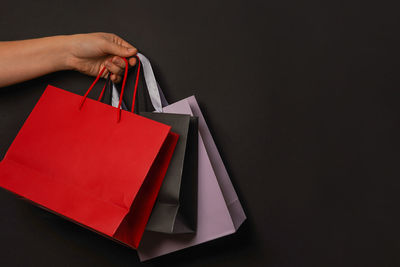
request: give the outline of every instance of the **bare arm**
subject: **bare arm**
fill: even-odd
[[[106,66],[107,71],[103,75],[105,78],[111,72],[111,79],[115,82],[120,82],[125,64],[121,57],[132,57],[137,53],[137,49],[116,35],[108,33],[90,33],[88,34],[64,35],[17,41],[0,42],[0,87],[6,86],[38,77],[53,72],[63,70],[76,70],[91,76],[96,76],[102,67]],[[128,63],[132,66],[136,64],[136,58],[130,58]]]

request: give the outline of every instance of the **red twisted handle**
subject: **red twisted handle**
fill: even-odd
[[[119,102],[117,109],[117,122],[119,122],[121,117],[121,109],[122,99],[126,83],[128,71],[128,66],[129,68],[128,62],[126,58],[122,58],[125,62],[125,68],[121,91]],[[103,67],[99,73],[95,80],[91,85],[83,97],[80,103],[79,109],[81,109],[88,95],[89,94],[104,72],[105,71],[105,67]],[[132,105],[132,113],[134,110],[134,106],[138,83],[141,65],[140,59],[136,56],[138,63],[138,69],[136,77],[134,91]],[[104,93],[106,85],[105,84],[98,100],[100,100]]]

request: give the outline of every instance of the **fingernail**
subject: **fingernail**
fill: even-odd
[[[135,48],[128,48],[128,52],[131,52],[129,53],[134,52],[138,50]]]

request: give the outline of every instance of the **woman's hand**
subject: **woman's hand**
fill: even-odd
[[[137,54],[137,49],[121,38],[114,34],[112,33],[98,33],[78,34],[67,36],[65,36],[67,53],[66,62],[67,68],[76,70],[85,74],[93,76],[97,76],[104,65],[106,70],[101,77],[107,77],[108,73],[112,73],[110,77],[112,81],[117,83],[121,81],[121,76],[123,75],[125,67],[125,62],[122,57],[128,58],[129,65],[133,67],[136,63],[136,58],[129,58],[133,56]]]
[[[92,76],[97,76],[103,66],[107,67],[103,75],[105,77],[111,73],[110,79],[115,82],[119,82],[124,71],[125,63],[122,57],[128,58],[133,56],[137,53],[137,49],[119,37],[114,34],[106,33],[90,33],[86,34],[64,35],[17,41],[8,41],[0,42],[0,87],[7,86],[41,76],[52,72],[73,69]],[[129,65],[132,66],[136,64],[136,58],[129,58]]]

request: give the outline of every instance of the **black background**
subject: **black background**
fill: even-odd
[[[101,31],[116,33],[139,48],[153,63],[158,80],[170,103],[195,94],[201,106],[249,219],[234,235],[141,264],[135,252],[39,209],[5,191],[0,191],[0,266],[278,266],[400,266],[399,221],[399,137],[400,63],[399,10],[394,1],[299,1],[295,0],[281,1],[151,1],[2,1],[0,8],[0,40],[15,40],[61,34]],[[94,79],[75,72],[69,71],[56,73],[0,90],[0,151],[3,156],[48,83],[82,95]]]

